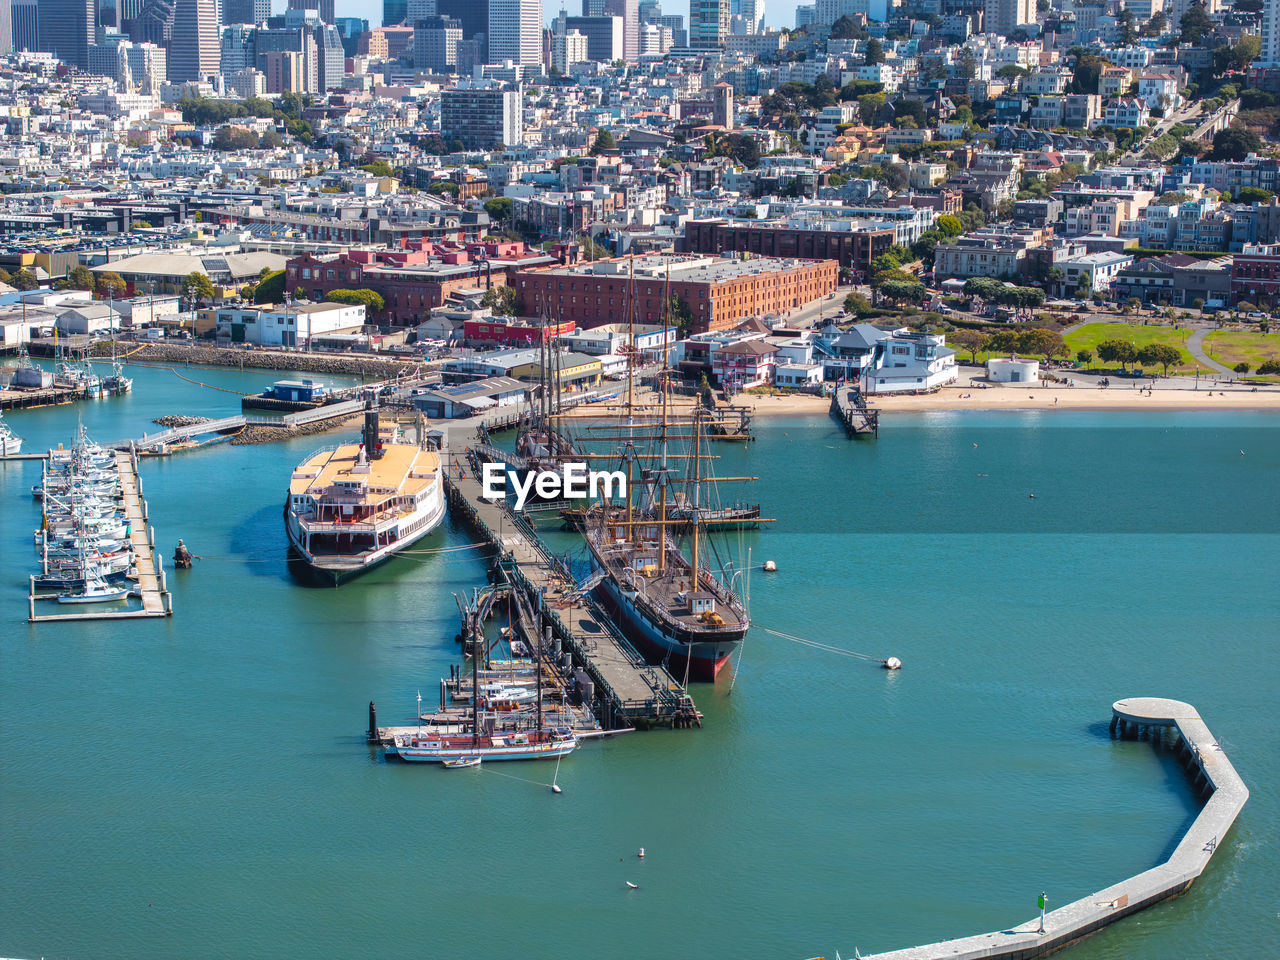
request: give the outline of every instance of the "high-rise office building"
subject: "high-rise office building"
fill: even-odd
[[[220,73],[221,36],[219,15],[220,9],[219,0],[175,0],[172,33],[170,42],[168,70],[170,82],[183,82],[202,79]]]
[[[271,0],[223,0],[222,23],[227,24],[257,24],[261,23],[271,16]]]
[[[256,39],[257,28],[251,24],[239,23],[223,25],[221,32],[220,69],[224,76],[228,76],[247,67],[256,67],[257,62]]]
[[[551,66],[562,74],[567,74],[573,64],[589,60],[587,38],[576,30],[570,30],[566,33],[553,33],[551,40]]]
[[[479,36],[487,36],[489,28],[489,0],[436,0],[436,14],[457,20],[461,26],[464,41],[469,41]]]
[[[488,59],[490,63],[502,63],[508,60],[521,65],[534,65],[542,63],[542,45],[543,17],[541,0],[489,0]]]
[[[128,34],[133,22],[140,13],[144,5],[144,0],[116,0],[118,27],[122,34]]]
[[[463,39],[460,23],[452,18],[436,16],[418,20],[414,26],[414,67],[419,70],[427,70],[437,73],[448,73],[457,71],[459,41]]]
[[[521,143],[523,139],[521,95],[519,91],[463,87],[444,90],[441,94],[441,134],[446,141],[460,140],[466,149],[489,149],[500,143],[509,146]]]
[[[438,14],[436,0],[408,0],[406,23],[414,27],[418,21],[428,19]]]
[[[632,63],[638,59],[640,42],[639,29],[640,25],[639,10],[639,0],[605,0],[604,14],[620,17],[623,22],[624,59]]]
[[[64,62],[82,69],[88,69],[88,46],[96,31],[96,0],[39,0],[40,14],[38,20],[38,49],[43,52],[52,53]]]
[[[749,34],[755,34],[764,32],[765,0],[731,0],[731,16],[739,15],[743,17]]]
[[[338,17],[335,23],[342,41],[345,57],[352,57],[356,56],[360,36],[369,31],[369,21],[361,18],[347,17]]]
[[[730,8],[730,0],[690,0],[689,45],[695,49],[716,49],[723,48],[729,34]]]
[[[565,31],[576,31],[586,38],[587,50],[585,59],[605,63],[610,63],[623,58],[623,26],[621,18],[612,16],[565,17]]]
[[[288,10],[313,10],[318,12],[321,21],[328,24],[334,24],[336,17],[334,0],[288,0]]]
[[[1037,12],[1035,0],[985,0],[983,27],[985,33],[998,34],[1004,36],[1023,26],[1036,22]]]
[[[0,54],[14,52],[14,32],[12,0],[0,0]]]
[[[407,21],[408,5],[408,0],[383,0],[382,8],[383,12],[382,27],[403,25]]]
[[[36,51],[39,47],[39,33],[38,29],[39,9],[37,0],[12,0],[11,7],[12,35],[13,50]]]

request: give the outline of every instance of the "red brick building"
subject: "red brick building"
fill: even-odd
[[[835,260],[852,279],[864,279],[872,261],[896,242],[894,229],[841,231],[788,228],[764,225],[748,226],[723,220],[688,221],[685,226],[684,249],[691,252],[712,253],[744,251],[764,256]]]
[[[537,343],[539,339],[548,341],[563,334],[573,333],[576,328],[573,322],[549,323],[543,326],[538,326],[513,320],[505,320],[494,317],[464,321],[464,339],[469,345],[476,346],[482,344],[499,344],[504,346],[521,347]]]
[[[288,261],[286,268],[286,291],[302,289],[307,298],[318,301],[334,289],[372,289],[384,298],[386,306],[381,316],[372,319],[395,326],[421,322],[433,307],[442,306],[455,291],[481,289],[507,284],[510,269],[520,266],[545,265],[554,261],[551,257],[533,254],[521,243],[478,243],[465,246],[424,242],[415,242],[399,250],[354,250],[336,257],[322,258],[308,253]]]
[[[1280,302],[1280,244],[1245,244],[1243,252],[1235,255],[1232,263],[1231,286],[1231,297],[1233,302],[1245,301],[1257,305],[1261,304],[1272,306]]]
[[[628,290],[635,300],[631,318],[635,323],[656,324],[664,322],[663,297],[669,278],[670,295],[684,302],[692,315],[691,333],[727,329],[747,318],[783,314],[836,291],[838,267],[836,261],[765,258],[722,258],[690,254],[682,255],[655,255],[580,263],[572,267],[513,271],[510,275],[523,315],[546,315],[586,328],[628,320]],[[634,282],[628,275],[634,267]]]

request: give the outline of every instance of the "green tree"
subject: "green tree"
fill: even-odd
[[[851,39],[865,35],[865,30],[849,16],[843,15],[832,24],[829,36],[835,39]]]
[[[496,316],[514,316],[517,311],[517,297],[516,292],[513,288],[503,285],[498,285],[487,290],[481,298],[481,305],[490,308]]]
[[[1270,358],[1262,362],[1257,369],[1257,373],[1263,375],[1271,375],[1280,374],[1280,360],[1274,358]]]
[[[1128,341],[1119,339],[1113,339],[1100,342],[1097,347],[1097,351],[1101,360],[1108,363],[1119,363],[1126,372],[1128,364],[1135,362],[1137,358],[1137,352],[1133,344]]]
[[[1060,333],[1041,328],[1023,331],[1018,338],[1019,350],[1024,353],[1043,357],[1047,363],[1053,356],[1066,356],[1070,353]]]
[[[1167,377],[1169,365],[1180,365],[1185,359],[1183,352],[1178,348],[1165,344],[1148,344],[1138,350],[1135,357],[1136,361],[1146,366],[1161,365],[1163,373]]]
[[[184,281],[184,288],[186,295],[190,298],[206,300],[212,300],[216,295],[216,291],[209,277],[206,274],[194,271],[187,275]]]
[[[883,64],[886,59],[881,42],[877,39],[871,38],[866,43],[864,54],[864,63],[869,66],[872,65]]]
[[[959,217],[951,214],[943,214],[935,219],[934,228],[943,234],[948,237],[954,237],[960,235],[964,230],[964,226]]]
[[[1266,203],[1275,195],[1271,192],[1261,188],[1251,187],[1242,187],[1234,194],[1234,201],[1238,203],[1251,203],[1255,202]]]
[[[1076,356],[1076,362],[1083,366],[1090,364],[1094,358],[1092,351],[1085,349],[1077,351]]]
[[[396,173],[385,160],[377,160],[359,166],[359,169],[375,177],[383,178],[394,177]]]
[[[100,294],[116,297],[122,296],[126,293],[128,285],[124,279],[118,272],[108,271],[97,276],[96,288]]]
[[[25,267],[13,273],[9,282],[16,290],[23,291],[27,291],[35,289],[39,286],[39,281],[33,272]]]
[[[927,298],[927,291],[923,283],[918,281],[904,281],[897,279],[892,279],[881,283],[878,290],[882,295],[895,302],[901,302],[905,301],[915,303],[921,302]]]
[[[506,197],[495,197],[485,201],[484,208],[494,222],[499,224],[511,221],[513,214],[513,199]]]
[[[850,292],[846,297],[844,301],[844,309],[850,314],[854,316],[861,316],[871,309],[871,304],[864,295],[854,292]]]
[[[371,317],[382,312],[385,308],[385,301],[382,295],[371,289],[365,288],[358,289],[335,289],[326,294],[324,299],[329,302],[353,305],[363,305],[366,309],[366,316]]]
[[[261,149],[276,149],[284,146],[284,140],[278,131],[271,129],[262,133],[259,139],[258,146]]]
[[[1236,364],[1233,367],[1234,372],[1242,376],[1248,374],[1251,368],[1249,363],[1242,361]]]
[[[976,363],[976,354],[987,346],[989,337],[980,331],[966,328],[960,328],[947,335],[949,342],[970,353],[971,362]]]
[[[93,290],[97,284],[94,275],[90,269],[83,264],[79,264],[70,271],[67,276],[68,281],[71,288],[79,290]]]
[[[285,270],[280,270],[268,273],[260,279],[254,290],[253,299],[256,304],[278,304],[284,300],[285,284]]]
[[[1197,44],[1208,36],[1213,31],[1213,23],[1207,13],[1203,4],[1197,3],[1189,7],[1180,19],[1180,42],[1184,44]]]
[[[616,150],[616,144],[613,136],[609,130],[600,130],[597,135],[590,149],[590,154],[594,156],[603,152]]]
[[[1232,126],[1216,133],[1213,138],[1213,146],[1208,156],[1209,160],[1243,160],[1248,154],[1262,151],[1264,144],[1259,135],[1243,126]]]
[[[694,320],[692,312],[688,304],[681,296],[672,293],[667,301],[666,322],[669,326],[674,325],[677,331],[677,336],[682,339],[691,334]]]

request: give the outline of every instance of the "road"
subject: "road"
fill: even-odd
[[[1123,159],[1140,159],[1143,149],[1152,140],[1171,129],[1175,124],[1188,122],[1199,115],[1199,101],[1193,101],[1160,121],[1154,130],[1123,155]],[[1199,120],[1194,131],[1187,139],[1198,140],[1207,135],[1207,131],[1224,112],[1234,113],[1239,108],[1239,100],[1232,100],[1217,110]]]

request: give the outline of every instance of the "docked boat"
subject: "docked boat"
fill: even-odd
[[[12,432],[11,428],[4,421],[0,416],[0,455],[7,456],[15,456],[21,452],[22,439]]]
[[[130,589],[126,586],[116,586],[100,578],[93,578],[86,581],[82,588],[57,595],[57,603],[72,604],[81,604],[111,602],[127,599]]]
[[[123,395],[130,392],[133,384],[132,378],[126,377],[123,372],[122,364],[118,361],[113,361],[112,368],[112,374],[102,378],[101,385],[103,392],[110,395]]]
[[[516,733],[449,736],[429,734],[398,734],[385,750],[386,756],[394,756],[406,762],[423,763],[443,763],[461,760],[489,761],[543,759],[557,759],[567,755],[578,747],[578,741],[571,731],[558,729],[551,731],[529,731]]]
[[[480,765],[483,759],[479,756],[466,756],[451,760],[442,761],[442,765],[447,768],[458,768],[475,767]]]
[[[293,472],[285,512],[286,529],[291,546],[311,571],[334,586],[378,565],[433,531],[440,523],[446,510],[440,455],[417,445],[383,440],[375,398],[369,398],[361,442],[323,449],[306,458]]]

